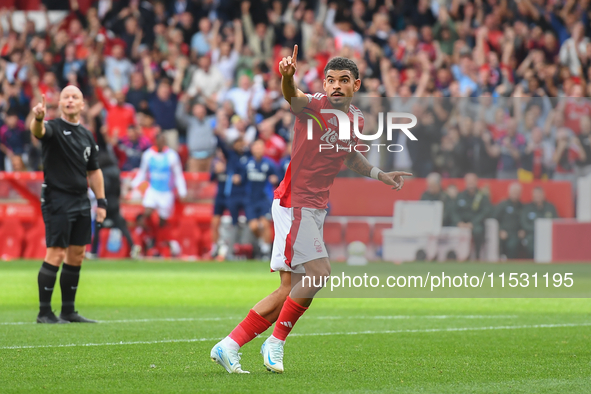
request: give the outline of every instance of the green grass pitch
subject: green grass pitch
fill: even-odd
[[[266,372],[259,354],[260,346],[271,330],[242,348],[242,365],[251,375],[231,375],[208,358],[211,347],[240,321],[252,305],[277,287],[278,274],[269,274],[268,263],[160,263],[91,261],[84,263],[76,306],[82,315],[103,321],[95,325],[38,325],[33,323],[37,312],[37,274],[40,262],[19,262],[0,263],[0,393],[183,393],[187,392],[240,393],[591,393],[591,303],[586,299],[317,299],[298,323],[285,347],[285,374],[277,375]],[[60,295],[57,289],[53,299],[54,310],[60,310]]]

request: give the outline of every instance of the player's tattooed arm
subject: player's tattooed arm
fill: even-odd
[[[373,167],[363,155],[359,152],[351,152],[346,156],[345,161],[345,165],[350,169],[359,174],[363,176],[370,177],[371,171]]]
[[[412,174],[407,172],[397,171],[385,173],[376,167],[372,166],[362,154],[358,152],[350,152],[345,159],[345,165],[350,169],[361,175],[376,179],[392,187],[393,189],[400,190],[404,184],[404,180],[403,176],[412,176]]]

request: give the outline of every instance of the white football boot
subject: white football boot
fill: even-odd
[[[264,364],[268,371],[276,373],[283,373],[284,371],[283,363],[284,349],[284,341],[279,340],[271,336],[262,344],[260,353],[263,355]]]
[[[226,346],[220,341],[211,349],[210,356],[211,360],[217,363],[222,366],[226,369],[228,373],[249,373],[251,372],[242,370],[240,362],[240,356],[237,350],[233,350]]]

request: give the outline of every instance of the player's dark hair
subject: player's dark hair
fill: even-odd
[[[324,70],[325,77],[329,69],[330,70],[349,70],[354,78],[355,79],[359,79],[359,72],[358,68],[356,64],[353,60],[343,57],[335,57],[330,60],[327,64]]]

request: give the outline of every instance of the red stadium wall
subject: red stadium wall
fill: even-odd
[[[426,179],[412,179],[405,180],[404,188],[399,191],[392,190],[387,186],[380,182],[364,178],[337,178],[330,193],[331,216],[393,216],[394,201],[401,200],[419,200],[422,194],[426,189]],[[532,190],[539,185],[544,189],[547,200],[555,205],[560,217],[565,218],[574,218],[574,200],[570,183],[566,181],[539,181],[530,183],[523,183],[522,202],[531,202]],[[493,205],[508,197],[508,186],[515,181],[511,180],[494,180],[484,179],[479,181],[479,187],[488,187]],[[464,189],[464,179],[445,179],[441,181],[444,188],[452,184],[457,186],[459,192]]]
[[[10,259],[24,256],[30,258],[38,257],[44,253],[43,227],[39,199],[40,186],[43,179],[43,173],[0,173],[0,233],[4,234],[0,242],[0,257]],[[337,178],[330,196],[331,216],[373,216],[392,217],[395,200],[418,200],[426,187],[425,179],[410,179],[406,181],[404,189],[400,191],[393,191],[388,186],[370,179],[356,178]],[[209,180],[209,173],[185,173],[189,191],[189,199],[194,202],[185,203],[177,202],[166,236],[178,237],[179,233],[190,233],[194,235],[186,243],[199,245],[199,256],[211,246],[209,225],[213,209],[212,205],[217,186]],[[547,199],[555,205],[561,218],[574,218],[574,203],[570,184],[566,182],[550,182],[544,182],[523,184],[523,202],[531,201],[531,192],[534,187],[540,186],[546,191]],[[507,190],[512,181],[500,180],[481,180],[480,187],[489,187],[492,202],[496,204],[507,196]],[[144,211],[136,195],[136,203],[121,202],[122,216],[129,222],[134,222],[137,215]],[[567,229],[562,237],[563,241],[556,244],[556,250],[568,249],[572,242],[580,233],[571,234]],[[463,180],[459,179],[443,180],[444,187],[454,183],[461,191],[464,187]],[[124,173],[121,178],[130,178],[133,173]]]

